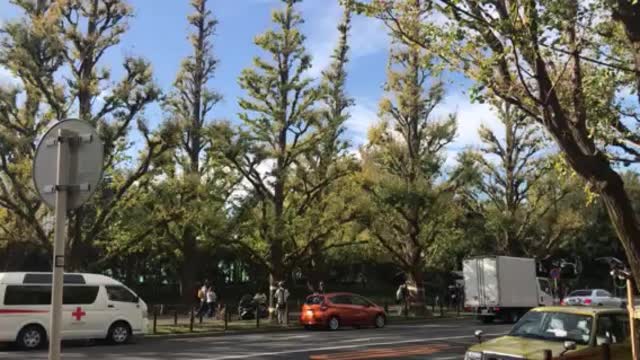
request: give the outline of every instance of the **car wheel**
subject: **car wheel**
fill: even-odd
[[[17,339],[17,343],[20,348],[27,350],[32,350],[37,349],[41,347],[45,344],[46,340],[46,334],[44,330],[41,326],[37,325],[28,325],[21,330],[18,335]]]
[[[108,334],[108,339],[111,343],[116,344],[124,344],[129,342],[131,338],[131,329],[129,325],[125,322],[120,321],[113,324],[110,328]]]
[[[596,306],[601,307],[604,305],[601,303],[600,303]]]
[[[386,324],[386,319],[382,314],[378,314],[375,318],[374,323],[376,328],[383,328]]]
[[[334,316],[330,318],[328,322],[328,326],[329,330],[334,331],[339,329],[340,325],[339,319],[336,317]]]

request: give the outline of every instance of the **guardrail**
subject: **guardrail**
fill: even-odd
[[[190,306],[179,304],[167,304],[149,305],[149,311],[150,327],[149,332],[153,334],[174,333],[189,333],[209,331],[217,331],[236,330],[258,328],[266,326],[288,326],[296,323],[300,312],[289,312],[289,305],[285,309],[285,324],[277,324],[275,311],[270,318],[267,311],[267,317],[257,309],[255,311],[239,314],[237,304],[223,304],[217,305],[209,317],[208,313],[199,311],[199,306]]]

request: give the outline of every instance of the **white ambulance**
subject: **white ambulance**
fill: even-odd
[[[147,305],[133,292],[121,283],[107,276],[95,274],[66,273],[64,279],[62,327],[62,339],[106,339],[115,344],[127,343],[133,336],[145,334],[148,322]],[[52,273],[26,273],[10,272],[0,274],[0,342],[15,342],[24,349],[34,349],[46,345],[48,336]]]

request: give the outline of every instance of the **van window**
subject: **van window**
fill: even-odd
[[[49,305],[51,300],[51,286],[34,286],[8,285],[6,288],[4,302],[5,305]]]
[[[128,302],[137,303],[138,301],[137,296],[130,292],[129,290],[122,286],[106,286],[108,297],[110,301]]]
[[[30,273],[32,274],[25,274],[23,281],[24,284],[52,284],[52,273],[40,273],[36,274]],[[64,284],[86,284],[83,275],[75,274],[64,274],[63,279]]]
[[[51,286],[41,285],[43,286],[33,285],[8,285],[6,289],[4,303],[6,305],[51,305]],[[65,286],[63,292],[63,304],[73,305],[84,304],[93,304],[96,300],[99,288],[96,286]]]
[[[84,304],[93,304],[96,300],[99,288],[98,286],[65,286],[63,294],[63,303],[71,305]]]

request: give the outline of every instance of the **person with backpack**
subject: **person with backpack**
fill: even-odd
[[[278,282],[278,287],[274,294],[276,302],[277,316],[277,322],[282,325],[286,323],[286,306],[289,295],[289,291],[284,287],[284,282]]]

